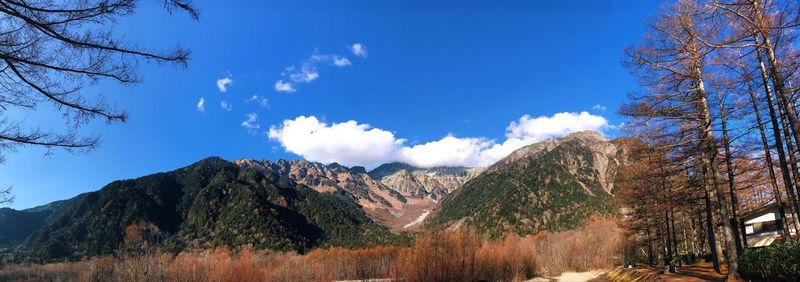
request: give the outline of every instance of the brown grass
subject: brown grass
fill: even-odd
[[[542,270],[549,275],[555,275],[568,271],[585,271],[595,269],[609,269],[622,264],[622,248],[625,237],[624,233],[616,223],[609,221],[595,221],[583,229],[556,233],[542,232],[533,237],[533,241],[537,242],[537,254],[543,258]]]
[[[530,237],[508,236],[496,242],[482,240],[472,231],[437,232],[420,235],[412,247],[402,248],[388,246],[363,249],[346,249],[340,248],[318,249],[304,255],[253,250],[245,246],[237,254],[226,249],[185,252],[175,256],[159,252],[113,257],[100,257],[85,261],[31,265],[8,265],[0,270],[0,281],[324,281],[387,278],[409,281],[471,281],[482,279],[493,281],[518,281],[542,275],[556,275],[565,271],[583,271],[591,269],[611,269],[616,263],[621,250],[622,231],[612,221],[597,221],[582,229],[556,233],[543,233]]]

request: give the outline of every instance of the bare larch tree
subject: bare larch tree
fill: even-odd
[[[5,153],[26,145],[46,147],[48,154],[59,148],[71,152],[82,152],[96,148],[99,144],[99,136],[79,134],[78,129],[90,121],[101,120],[110,123],[125,122],[127,114],[106,102],[102,96],[87,94],[84,88],[103,80],[109,80],[124,84],[137,83],[140,79],[136,71],[139,61],[186,65],[189,51],[179,47],[165,52],[146,50],[128,42],[118,40],[110,30],[119,19],[131,15],[140,1],[130,0],[67,0],[63,1],[45,0],[0,0],[0,162]],[[38,111],[54,111],[66,121],[60,128],[48,128],[26,123],[23,119],[10,117],[11,113]],[[168,13],[184,12],[196,20],[200,16],[189,0],[158,0]],[[0,192],[0,202],[9,201],[10,189]]]

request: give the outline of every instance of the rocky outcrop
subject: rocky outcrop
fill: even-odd
[[[485,168],[449,167],[419,168],[400,163],[392,163],[383,165],[370,172],[371,176],[385,185],[410,197],[427,198],[438,200],[461,187],[464,183],[480,174]]]
[[[278,177],[285,177],[297,183],[305,185],[319,192],[343,193],[352,197],[370,217],[397,230],[403,229],[416,228],[417,224],[408,225],[423,214],[431,212],[441,198],[460,187],[465,182],[479,173],[481,169],[443,167],[428,169],[421,169],[397,163],[383,165],[367,174],[363,167],[350,168],[334,163],[328,165],[302,160],[293,160],[261,161],[250,159],[241,159],[234,162],[241,167],[251,168],[270,173]]]
[[[349,195],[372,217],[376,219],[384,220],[389,210],[402,209],[403,204],[407,202],[406,198],[400,193],[371,178],[361,167],[350,168],[334,163],[328,165],[304,160],[278,160],[273,162],[266,160],[261,161],[250,159],[241,159],[234,162],[241,167],[249,167],[274,174],[280,177],[285,177],[297,183],[305,185],[319,192],[343,192]]]

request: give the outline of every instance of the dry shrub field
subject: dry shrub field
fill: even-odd
[[[541,233],[530,237],[509,236],[494,242],[481,240],[473,231],[449,231],[421,234],[412,247],[377,247],[365,249],[346,249],[340,248],[318,249],[304,255],[258,251],[245,247],[235,253],[226,249],[186,252],[175,255],[155,252],[151,254],[95,258],[90,260],[39,265],[7,265],[0,269],[0,281],[323,281],[377,279],[383,278],[408,281],[473,281],[481,279],[492,281],[517,281],[543,275],[556,275],[565,271],[584,271],[592,269],[609,269],[620,263],[623,232],[613,221],[596,221],[581,229],[555,233]]]

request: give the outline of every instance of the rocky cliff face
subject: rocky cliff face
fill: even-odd
[[[370,172],[370,176],[378,180],[385,185],[412,197],[427,198],[438,201],[448,194],[456,190],[469,180],[480,174],[485,168],[448,167],[418,168],[406,164],[394,163],[390,163],[381,166]]]
[[[351,194],[358,203],[367,210],[371,211],[375,210],[397,208],[407,201],[404,195],[387,187],[379,182],[369,177],[362,168],[350,169],[335,163],[329,165],[301,160],[292,161],[280,160],[274,162],[249,159],[241,159],[234,162],[241,167],[251,167],[263,171],[268,171],[277,175],[287,177],[296,182],[307,186],[319,192],[339,192],[343,191]]]
[[[619,169],[627,160],[627,152],[624,140],[608,140],[598,133],[588,131],[571,134],[562,138],[547,140],[521,148],[493,165],[446,198],[428,221],[433,226],[457,226],[468,224],[491,236],[501,236],[506,232],[514,232],[525,235],[545,230],[557,231],[573,228],[582,224],[584,220],[594,215],[608,215],[616,213],[613,204],[614,180]]]
[[[396,230],[413,229],[429,214],[441,198],[460,187],[467,180],[479,173],[479,169],[441,167],[430,169],[420,169],[397,163],[384,165],[368,174],[362,167],[348,168],[335,163],[327,165],[303,160],[288,161],[280,160],[274,162],[249,159],[242,159],[234,162],[239,166],[245,168],[252,168],[286,178],[309,187],[319,192],[342,193],[351,196],[370,217]]]

